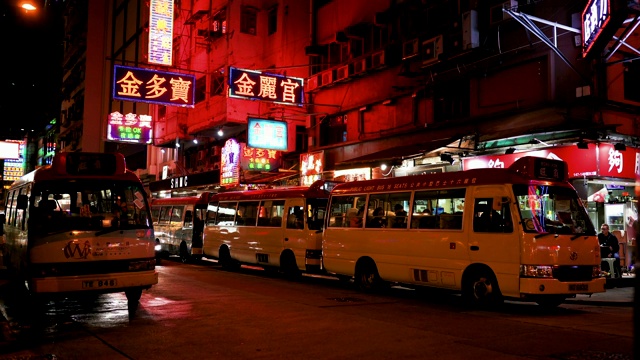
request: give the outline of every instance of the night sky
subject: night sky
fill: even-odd
[[[21,139],[26,132],[34,129],[36,134],[43,131],[47,123],[54,118],[59,120],[61,77],[63,23],[60,8],[62,1],[31,0],[39,9],[33,12],[27,12],[18,6],[27,0],[0,0],[0,29],[2,36],[2,49],[0,55],[0,87],[0,140],[9,139]]]

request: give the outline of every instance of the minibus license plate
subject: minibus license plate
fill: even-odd
[[[104,280],[91,280],[83,281],[82,284],[82,288],[85,289],[95,289],[108,288],[117,286],[117,280],[115,279],[106,279]]]
[[[589,284],[569,284],[569,290],[572,291],[588,291],[589,286],[587,285]]]

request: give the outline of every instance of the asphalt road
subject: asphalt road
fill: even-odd
[[[124,294],[109,294],[90,299],[70,299],[46,304],[43,312],[37,314],[23,301],[4,291],[0,308],[9,319],[5,341],[0,344],[0,359],[312,359],[399,359],[581,359],[632,359],[633,333],[632,306],[602,306],[590,303],[573,302],[552,310],[545,310],[532,303],[508,302],[497,310],[472,310],[463,305],[458,295],[442,291],[417,291],[395,288],[381,294],[362,294],[334,279],[305,277],[298,281],[292,281],[254,269],[243,269],[238,272],[223,271],[216,264],[195,265],[166,261],[159,267],[160,283],[142,294],[140,306],[134,317],[129,317]]]

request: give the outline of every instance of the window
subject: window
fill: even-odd
[[[359,195],[357,196],[337,196],[333,197],[331,205],[330,214],[329,227],[359,227],[354,217],[357,217],[360,209],[364,210],[364,207],[366,195]],[[363,216],[361,212],[359,216]]]
[[[299,126],[297,125],[295,129],[296,131],[296,152],[301,153],[307,152],[308,148],[307,139],[307,134],[306,127],[304,126]]]
[[[275,6],[269,10],[268,15],[268,35],[270,35],[274,34],[277,30],[277,22],[278,18],[277,16],[278,12],[278,8],[279,7]]]
[[[220,202],[217,210],[216,225],[222,225],[231,226],[235,224],[235,218],[237,202]]]
[[[209,203],[207,207],[206,221],[206,225],[215,225],[216,223],[216,219],[218,212],[218,203],[216,202],[212,202],[214,203]]]
[[[159,216],[159,223],[168,223],[170,220],[171,206],[164,206],[160,209]]]
[[[372,213],[368,211],[365,227],[370,228],[406,228],[407,224],[409,204],[411,193],[407,192],[403,193],[377,194],[369,196],[368,209],[373,209]]]
[[[196,80],[195,99],[195,103],[203,102],[206,98],[206,76],[202,76]]]
[[[282,225],[282,218],[284,214],[284,208],[285,200],[269,200],[267,201],[262,201],[259,208],[258,215],[258,226],[279,227]]]
[[[170,219],[171,217],[171,222],[176,222],[181,223],[182,221],[182,217],[184,210],[184,206],[174,206],[172,209]]]
[[[222,95],[224,94],[225,82],[225,78],[223,74],[219,72],[213,72],[215,73],[211,74],[210,81],[209,96]]]
[[[291,206],[288,213],[287,218],[287,229],[304,229],[304,210],[302,206]]]
[[[623,79],[624,83],[624,96],[625,100],[640,102],[640,89],[637,85],[640,81],[640,61],[632,61],[624,64],[624,75]]]
[[[257,35],[257,9],[248,6],[244,6],[241,11],[241,20],[240,29],[241,33],[253,35]]]
[[[474,203],[474,211],[473,230],[476,232],[490,232],[511,233],[513,229],[508,201],[502,205],[493,203],[495,199],[489,198],[477,198]],[[496,207],[501,209],[499,211],[495,209]]]
[[[236,225],[256,226],[257,215],[259,202],[257,201],[247,201],[245,202],[239,202],[238,207],[236,219]]]
[[[464,208],[464,202],[466,191],[465,189],[448,189],[446,190],[437,190],[416,192],[414,198],[411,222],[411,228],[426,229],[462,229],[462,219]]]

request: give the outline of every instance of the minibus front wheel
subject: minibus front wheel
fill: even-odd
[[[498,305],[504,301],[498,285],[497,279],[491,270],[482,265],[478,265],[468,269],[463,276],[462,285],[462,294],[467,303],[472,306],[489,306]]]

